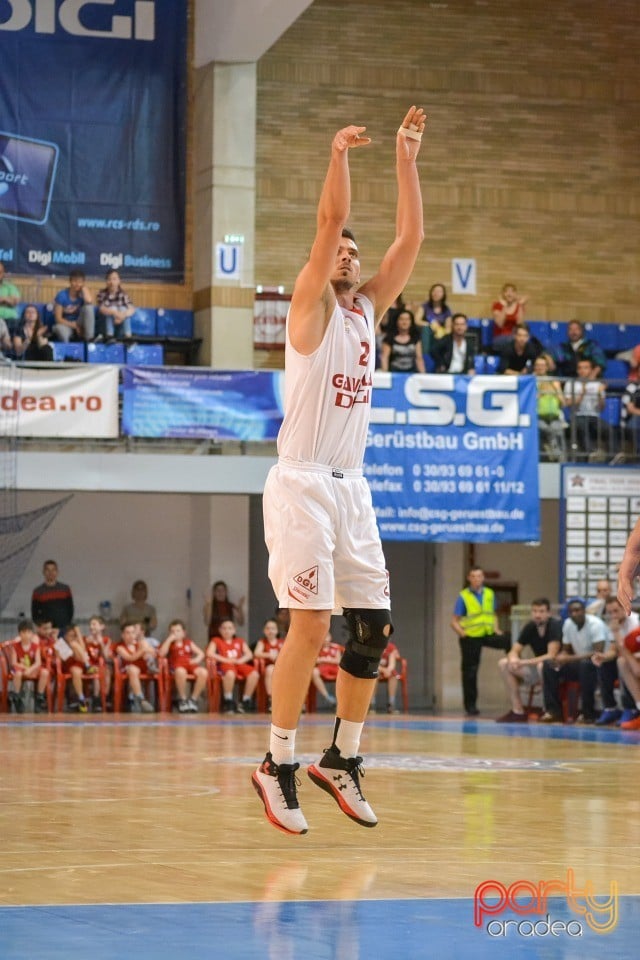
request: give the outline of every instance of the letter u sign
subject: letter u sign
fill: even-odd
[[[242,245],[235,243],[216,243],[216,260],[215,273],[216,279],[240,280],[242,257]]]

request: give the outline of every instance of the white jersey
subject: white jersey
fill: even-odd
[[[367,297],[358,292],[355,297],[355,310],[349,310],[336,304],[320,346],[309,356],[301,355],[292,347],[289,336],[289,316],[287,322],[285,357],[285,390],[284,419],[278,435],[278,453],[281,461],[315,463],[337,468],[353,469],[362,468],[370,416],[372,383],[375,363],[375,326],[373,305]]]

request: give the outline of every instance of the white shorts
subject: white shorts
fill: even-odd
[[[369,487],[360,470],[334,470],[324,465],[279,463],[270,470],[265,486],[263,501],[265,538],[269,553],[269,576],[280,606],[301,609],[333,610],[341,612],[342,608],[390,609],[388,577]]]

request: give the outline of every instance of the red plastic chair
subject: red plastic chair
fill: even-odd
[[[114,713],[122,712],[124,690],[128,683],[128,677],[126,671],[126,665],[120,657],[116,657],[114,664],[113,689],[113,705]],[[156,686],[156,704],[159,711],[163,711],[166,698],[164,676],[160,665],[157,673],[147,670],[140,672],[140,679],[143,686],[153,682]]]

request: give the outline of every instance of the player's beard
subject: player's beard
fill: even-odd
[[[347,293],[358,286],[358,281],[349,277],[339,277],[331,281],[336,294]]]

